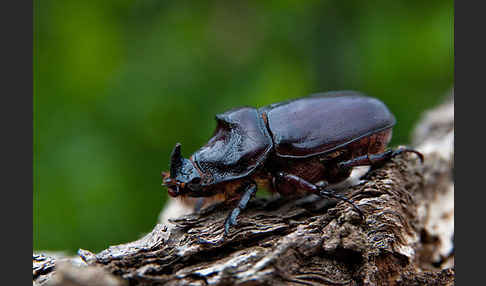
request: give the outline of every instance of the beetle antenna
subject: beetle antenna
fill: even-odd
[[[177,142],[171,154],[170,176],[170,177],[175,179],[177,170],[181,167],[182,163],[181,150],[181,144]]]

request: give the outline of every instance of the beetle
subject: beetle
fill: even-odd
[[[348,178],[354,166],[379,166],[399,154],[405,152],[414,152],[423,162],[423,155],[417,151],[409,148],[387,149],[396,119],[383,102],[355,91],[335,91],[333,92],[319,93],[258,108],[248,107],[234,108],[216,116],[217,127],[209,141],[187,159],[181,156],[181,143],[176,144],[171,154],[169,172],[162,172],[163,181],[162,185],[168,187],[168,194],[173,197],[196,197],[205,198],[222,194],[227,201],[235,202],[236,206],[227,217],[224,224],[224,236],[228,235],[230,228],[236,225],[238,216],[260,187],[284,195],[301,195],[311,193],[348,202],[363,218],[363,213],[355,204],[345,197],[330,189],[329,185],[341,182]]]

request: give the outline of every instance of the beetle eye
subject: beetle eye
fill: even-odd
[[[201,182],[201,178],[197,177],[195,178],[190,182],[194,184],[199,184]]]

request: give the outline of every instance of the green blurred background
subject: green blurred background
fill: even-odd
[[[215,128],[214,115],[232,107],[245,105],[260,106],[321,91],[347,89],[359,90],[382,99],[398,118],[392,145],[407,144],[412,127],[424,110],[437,104],[454,83],[453,1],[240,1],[87,1],[35,1],[34,70],[34,183],[33,243],[35,250],[63,250],[74,253],[78,248],[99,251],[109,246],[134,240],[152,229],[167,198],[166,190],[161,185],[160,172],[168,169],[168,157],[175,143],[181,142],[184,156],[188,156],[207,141]]]

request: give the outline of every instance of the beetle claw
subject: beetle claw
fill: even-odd
[[[408,152],[416,154],[419,158],[422,164],[424,162],[424,158],[423,154],[416,150],[404,147],[403,147],[396,150],[395,149],[391,155],[392,158],[402,153]]]

